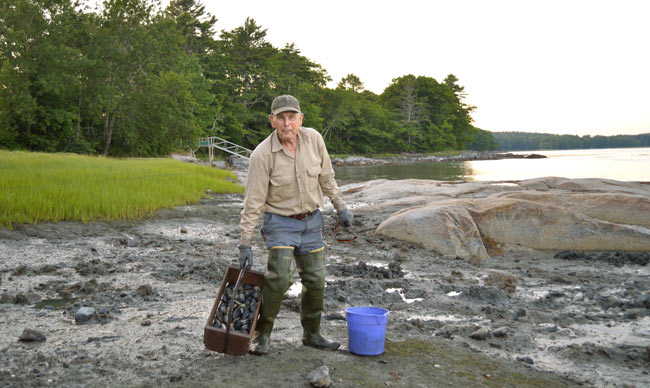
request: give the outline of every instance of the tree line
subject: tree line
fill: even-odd
[[[150,156],[165,155],[178,148],[192,146],[200,136],[218,136],[252,149],[271,132],[267,117],[272,98],[288,92],[299,98],[305,117],[304,125],[321,130],[331,152],[362,154],[386,152],[421,152],[494,146],[489,133],[473,127],[471,114],[475,107],[464,103],[464,89],[452,73],[440,82],[431,77],[408,75],[399,76],[379,95],[365,89],[358,75],[348,74],[333,89],[326,86],[331,79],[326,70],[303,55],[293,43],[277,48],[266,40],[267,30],[249,18],[239,28],[217,32],[217,17],[209,14],[198,0],[173,0],[162,10],[151,0],[108,0],[96,11],[87,2],[72,0],[0,0],[0,148],[53,152],[71,152],[123,156]]]
[[[635,135],[595,136],[560,135],[540,133],[502,132],[493,132],[492,135],[500,150],[551,150],[605,148],[650,147],[650,133]]]

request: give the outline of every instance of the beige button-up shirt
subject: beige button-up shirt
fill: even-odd
[[[319,132],[311,128],[300,127],[299,131],[295,158],[282,146],[275,131],[256,147],[250,157],[244,201],[244,206],[241,212],[240,229],[240,245],[251,245],[252,235],[261,213],[266,212],[286,216],[314,211],[324,203],[323,192],[328,196],[338,212],[347,208],[341,197],[341,193],[334,178],[334,171],[323,139]]]

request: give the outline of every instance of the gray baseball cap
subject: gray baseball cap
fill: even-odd
[[[290,95],[280,95],[275,98],[272,103],[271,107],[271,111],[273,115],[279,114],[279,113],[287,111],[293,111],[301,113],[299,102],[296,98]]]

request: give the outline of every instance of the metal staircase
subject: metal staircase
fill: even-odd
[[[210,137],[203,137],[199,138],[199,147],[208,147],[209,152],[210,164],[213,165],[214,153],[215,148],[248,160],[252,150],[246,148],[221,138],[214,136]]]

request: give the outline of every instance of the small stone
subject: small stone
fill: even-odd
[[[329,375],[329,368],[326,366],[322,366],[308,374],[307,378],[311,386],[319,388],[325,388],[330,387],[332,383],[331,379]]]
[[[483,340],[487,339],[489,332],[488,328],[486,327],[481,327],[470,335],[469,337],[473,339],[479,340]]]
[[[181,227],[180,229],[180,233],[184,233],[182,234],[188,233],[187,229],[185,227]]]
[[[141,322],[141,326],[149,326],[153,323],[149,320],[147,319]]]
[[[4,292],[0,297],[0,303],[4,304],[8,304],[13,303],[15,296],[11,294]]]
[[[345,316],[343,314],[336,312],[334,313],[330,313],[325,315],[324,318],[327,320],[346,320]]]
[[[493,335],[496,337],[503,337],[507,336],[508,332],[508,328],[506,327],[501,327],[493,331]]]
[[[137,295],[143,297],[153,295],[153,290],[151,286],[149,285],[140,285],[136,291],[136,293]]]
[[[534,363],[533,359],[530,357],[519,357],[518,356],[517,361],[523,362],[528,364],[533,365]]]
[[[75,314],[75,322],[78,323],[83,323],[87,322],[93,317],[95,313],[95,309],[91,307],[80,307]]]
[[[14,304],[28,304],[29,302],[27,297],[25,294],[19,293],[14,298]]]
[[[181,380],[182,378],[182,374],[180,373],[175,373],[169,377],[169,381],[172,382],[176,382]]]
[[[518,319],[523,317],[526,316],[526,310],[522,308],[519,308],[513,312],[512,319],[513,321],[517,321]]]
[[[46,341],[46,338],[44,334],[37,330],[33,329],[29,329],[25,328],[20,336],[18,341],[25,342],[42,342]]]

